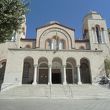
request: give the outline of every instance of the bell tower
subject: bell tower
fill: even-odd
[[[105,49],[109,47],[109,42],[108,33],[107,29],[106,22],[99,13],[95,12],[96,11],[91,11],[91,12],[87,14],[84,18],[83,23],[83,39],[88,39],[90,43],[90,49],[93,50],[107,50]]]

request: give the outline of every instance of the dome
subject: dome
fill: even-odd
[[[50,21],[49,24],[55,24],[53,23],[61,24],[57,21]]]

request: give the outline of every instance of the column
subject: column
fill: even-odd
[[[103,34],[105,42],[106,43],[108,43],[109,40],[107,40],[107,36],[108,38],[106,31],[107,30],[103,30]]]
[[[96,33],[96,29],[94,30],[95,38],[95,43],[98,43],[97,34]]]
[[[49,69],[48,76],[48,84],[51,85],[52,83],[52,67],[53,66],[49,65]]]
[[[104,44],[105,42],[105,40],[104,29],[102,30],[103,42]]]
[[[63,68],[64,72],[63,70],[63,85],[66,85],[67,84],[66,77],[66,65],[64,65]]]
[[[92,28],[92,42],[95,43],[95,39],[94,28]]]
[[[74,83],[74,68],[72,68],[72,75],[73,85]]]
[[[53,51],[54,47],[54,40],[52,38],[51,43],[51,48]]]
[[[36,85],[37,83],[37,65],[34,65],[34,78],[33,85]]]
[[[78,84],[81,85],[82,84],[81,80],[80,69],[80,65],[77,65],[78,77]]]

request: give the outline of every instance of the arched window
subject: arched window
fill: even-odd
[[[85,29],[83,34],[83,38],[86,39],[87,39],[88,35],[87,37],[88,31],[89,30]]]
[[[24,75],[24,78],[28,78],[29,76],[30,63],[26,62],[24,62],[24,67],[23,71]]]
[[[65,49],[65,40],[63,39],[59,39],[59,37],[57,36],[55,36],[51,39],[47,39],[45,43],[45,48],[48,49],[56,50],[59,49]]]
[[[39,58],[38,63],[39,67],[38,70],[39,68],[38,73],[38,83],[41,84],[48,84],[48,59],[46,57],[43,57]]]
[[[65,42],[62,38],[62,40],[59,40],[59,49],[64,49],[65,47]]]
[[[23,84],[32,84],[33,80],[34,72],[34,65],[33,67],[34,62],[33,58],[30,57],[26,57],[24,60],[23,70],[22,83]]]
[[[92,27],[92,39],[93,43],[96,43],[97,41],[95,29],[96,28]]]
[[[96,29],[96,34],[97,40],[99,44],[102,43],[100,30],[100,28],[97,24]]]
[[[58,36],[54,36],[52,40],[52,49],[58,49],[59,47],[59,40]]]
[[[51,49],[52,47],[51,46],[52,44],[51,39],[47,39],[49,40],[46,40],[46,47],[47,49]]]
[[[80,69],[81,79],[82,83],[91,83],[92,81],[91,82],[91,77],[90,64],[89,60],[85,58],[82,58],[80,61]]]
[[[54,37],[53,42],[53,49],[57,49],[57,41]]]
[[[104,28],[101,28],[101,35],[102,43],[105,43],[105,37],[104,32]]]

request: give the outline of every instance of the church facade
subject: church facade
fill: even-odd
[[[69,27],[63,25],[58,22],[53,21],[48,24],[43,26],[36,29],[37,34],[35,39],[29,39],[25,37],[26,29],[26,24],[24,23],[23,22],[22,27],[16,34],[12,39],[12,41],[8,41],[5,43],[0,44],[0,79],[1,89],[8,87],[25,84],[31,84],[35,85],[40,84],[50,84],[48,85],[57,84],[95,84],[95,81],[98,75],[106,73],[104,65],[105,58],[109,58],[110,52],[110,44],[107,26],[105,21],[99,13],[95,12],[90,12],[84,17],[83,22],[83,38],[80,40],[76,40],[75,37],[75,29],[73,29]]]

